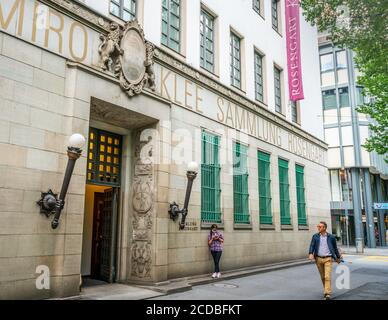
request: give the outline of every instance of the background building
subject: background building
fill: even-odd
[[[328,153],[328,164],[330,173],[331,193],[331,207],[333,232],[340,236],[343,244],[349,243],[354,246],[356,237],[356,228],[359,228],[358,234],[364,245],[371,247],[386,245],[386,228],[388,220],[385,210],[373,210],[373,203],[387,202],[388,196],[388,166],[383,157],[374,152],[370,153],[362,146],[370,135],[370,131],[368,127],[372,120],[366,115],[357,112],[356,107],[366,101],[361,88],[357,83],[359,73],[354,61],[354,52],[348,49],[335,48],[322,33],[319,37],[319,43],[323,112],[324,129],[325,139],[329,146]]]
[[[284,1],[151,0],[125,1],[0,0],[0,213],[0,298],[42,298],[78,294],[81,275],[110,282],[153,283],[179,277],[211,272],[212,262],[207,243],[210,223],[218,223],[226,239],[221,265],[224,270],[306,257],[308,244],[319,220],[330,220],[330,197],[327,167],[327,145],[323,140],[322,103],[320,89],[317,31],[301,18],[301,48],[305,99],[296,105],[288,102]],[[51,229],[50,220],[40,213],[36,202],[49,187],[56,193],[60,190],[67,161],[66,147],[69,136],[77,131],[87,137],[87,144],[76,164],[58,229]],[[202,164],[192,190],[186,228],[182,230],[169,218],[169,205],[173,200],[182,206],[186,190],[186,164],[193,159]],[[50,290],[37,290],[38,266],[48,266],[50,273]],[[149,43],[144,42],[136,23],[124,23],[134,17],[138,20]],[[123,40],[118,36],[132,27],[137,35]],[[154,83],[151,70],[143,70],[151,58],[154,63]],[[141,82],[131,87],[128,78],[140,75]],[[155,47],[153,56],[144,58],[145,52],[152,53],[151,42]],[[118,54],[117,45],[123,49],[123,55]]]

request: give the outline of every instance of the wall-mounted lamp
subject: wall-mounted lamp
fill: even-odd
[[[188,213],[188,207],[192,186],[193,182],[197,175],[198,169],[198,164],[195,162],[190,162],[188,165],[186,176],[187,176],[188,180],[185,198],[184,207],[180,210],[179,207],[174,201],[170,206],[169,212],[171,220],[175,221],[179,215],[180,214],[182,214],[181,223],[180,221],[179,228],[180,230],[184,229],[185,225],[185,220]]]
[[[68,143],[67,156],[68,154],[68,161],[59,197],[53,193],[51,189],[46,193],[41,193],[41,199],[36,203],[41,207],[40,213],[44,213],[48,217],[52,214],[56,213],[51,224],[52,228],[56,229],[59,223],[60,215],[65,203],[65,199],[68,188],[75,164],[76,160],[80,157],[82,152],[82,148],[86,141],[83,135],[76,133],[71,136]]]

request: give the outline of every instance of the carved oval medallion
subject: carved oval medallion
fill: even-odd
[[[123,50],[123,54],[121,57],[122,70],[123,74],[127,81],[131,84],[137,84],[142,81],[145,75],[146,69],[144,64],[146,59],[146,49],[143,37],[136,28],[129,28],[123,36],[121,43],[121,49]]]
[[[133,189],[134,187],[133,198],[133,207],[136,212],[141,213],[146,213],[151,209],[153,201],[151,188],[149,183],[145,181],[139,181],[134,184]]]

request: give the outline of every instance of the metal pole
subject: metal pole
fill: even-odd
[[[189,201],[191,193],[193,182],[197,175],[197,173],[196,172],[188,171],[187,174],[188,181],[187,184],[185,199],[184,206],[182,210],[182,217],[180,225],[180,229],[184,229],[186,216],[187,216],[188,208]]]
[[[378,221],[378,225],[380,242],[380,246],[386,246],[386,230],[384,218],[385,216],[385,210],[377,210]],[[384,200],[382,195],[381,184],[381,179],[379,175],[377,175],[375,180],[377,195],[377,201],[379,202],[383,202]]]
[[[362,220],[361,204],[360,183],[360,174],[359,169],[361,165],[361,158],[359,129],[358,116],[356,109],[355,81],[354,70],[353,55],[352,50],[346,49],[348,67],[349,95],[351,114],[351,121],[353,138],[354,158],[354,166],[351,170],[352,178],[353,200],[353,207],[355,224],[356,250],[359,253],[363,253],[364,249],[363,227]]]
[[[65,202],[64,201],[66,196],[70,181],[74,168],[76,160],[80,157],[81,151],[71,149],[73,148],[68,148],[68,155],[69,159],[67,165],[64,178],[62,185],[60,194],[57,201],[55,211],[55,215],[51,225],[53,229],[56,229],[59,224],[59,219]]]
[[[346,222],[346,228],[347,246],[347,252],[349,252],[349,245],[350,247],[349,240],[349,217],[348,210],[347,206],[345,210]],[[350,191],[348,174],[346,168],[345,171],[345,176],[347,187],[347,205],[349,204],[350,200]]]
[[[354,218],[355,230],[355,235],[356,253],[364,253],[364,243],[363,230],[362,217],[361,206],[360,183],[360,177],[358,168],[351,168],[352,179],[352,183],[353,205]]]
[[[365,206],[366,220],[367,226],[368,246],[371,248],[376,248],[376,244],[374,226],[374,217],[372,207],[371,183],[370,178],[369,169],[363,169],[364,177],[365,202]]]

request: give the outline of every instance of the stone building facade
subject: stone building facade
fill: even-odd
[[[315,127],[323,128],[319,118],[308,132],[303,129],[303,110],[300,124],[290,121],[290,110],[280,113],[273,112],[272,103],[260,103],[204,70],[192,66],[184,59],[159,43],[149,42],[137,21],[125,23],[77,1],[51,0],[0,0],[0,295],[0,299],[37,299],[78,295],[82,276],[123,283],[154,283],[180,277],[212,272],[212,262],[207,243],[210,220],[204,213],[203,134],[207,133],[219,141],[219,217],[212,222],[218,222],[226,240],[221,266],[226,270],[305,257],[308,244],[317,222],[330,219],[330,193],[327,169],[327,145],[316,136]],[[82,133],[87,139],[81,158],[76,162],[58,229],[51,229],[51,220],[39,212],[37,201],[48,188],[59,194],[67,162],[66,147],[69,136],[74,133]],[[236,142],[246,147],[248,209],[243,222],[236,220],[234,180],[232,159]],[[192,189],[185,229],[179,230],[178,223],[171,220],[168,212],[171,201],[183,205],[186,189],[186,164],[193,159],[201,164]],[[270,182],[270,208],[260,214],[258,152],[266,153],[269,164],[266,180]],[[50,289],[37,289],[40,266],[48,266]],[[280,199],[279,170],[285,170],[279,163],[288,163],[287,174],[282,176],[288,197]],[[281,222],[281,203],[289,207],[286,223]],[[146,31],[150,29],[145,14],[148,4],[144,0],[142,21]],[[302,183],[297,191],[297,167],[302,169]],[[271,220],[264,224],[260,217],[267,213]],[[282,84],[284,102],[288,89]],[[319,103],[312,109],[321,110]],[[315,72],[319,83],[319,68]]]

